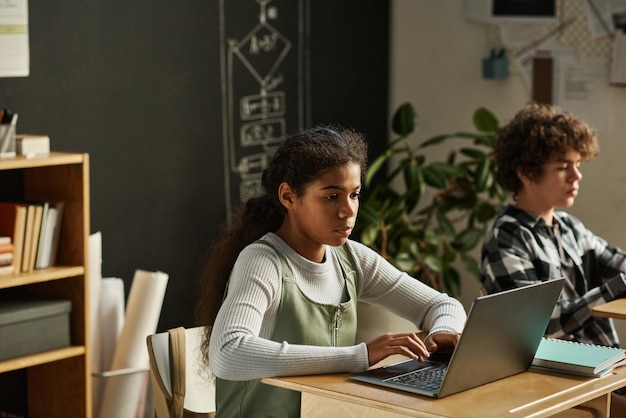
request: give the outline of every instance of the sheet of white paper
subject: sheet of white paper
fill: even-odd
[[[124,283],[122,279],[118,278],[102,278],[100,284],[100,294],[98,318],[98,339],[100,343],[100,348],[97,353],[99,358],[97,362],[100,366],[99,370],[94,372],[95,376],[92,382],[93,406],[93,417],[98,417],[97,411],[99,411],[105,383],[111,379],[99,377],[98,373],[109,371],[112,363],[118,340],[124,325],[125,313],[125,300]]]
[[[30,63],[29,56],[28,8],[27,0],[2,0],[0,3],[0,77],[13,77],[28,76]]]
[[[603,129],[605,125],[605,116],[607,85],[607,79],[606,62],[604,58],[586,58],[579,60],[573,55],[559,56],[555,61],[556,73],[556,78],[554,96],[554,104],[584,120],[596,129]]]
[[[124,283],[121,278],[103,278],[101,284],[101,292],[99,316],[100,322],[101,356],[100,354],[101,371],[107,371],[112,370],[113,360],[117,345],[125,323],[125,300]]]
[[[111,366],[111,370],[143,368],[149,369],[149,360],[146,345],[147,336],[155,333],[157,328],[168,279],[168,275],[161,272],[152,272],[137,270],[134,276],[128,299],[124,326],[120,335]],[[103,418],[113,417],[118,418],[131,418],[135,415],[141,399],[144,375],[140,373],[128,374],[117,382],[106,381],[99,416]]]
[[[88,248],[89,315],[91,359],[91,369],[94,374],[103,371],[101,364],[101,343],[99,313],[101,277],[102,251],[102,236],[100,231],[89,235]],[[97,411],[96,406],[99,402],[99,397],[100,389],[98,380],[94,380],[92,385],[93,411]]]
[[[99,310],[100,288],[100,282],[102,278],[101,268],[102,260],[102,237],[101,232],[97,232],[90,235],[88,248],[89,250],[88,271],[89,285],[89,306],[91,353],[91,368],[93,372],[99,372],[103,370],[100,364],[100,358],[99,319],[98,314]]]

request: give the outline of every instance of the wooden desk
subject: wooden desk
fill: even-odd
[[[592,314],[593,316],[610,318],[626,320],[626,298],[620,298],[607,303],[602,305],[597,306],[592,309]]]
[[[621,367],[605,377],[595,378],[535,371],[529,371],[440,399],[431,398],[350,380],[347,374],[335,374],[261,379],[263,383],[298,391],[302,393],[302,417],[396,417],[481,417],[485,418],[520,417],[547,417],[566,411],[562,416],[584,416],[608,417],[611,392],[626,385],[626,367]]]

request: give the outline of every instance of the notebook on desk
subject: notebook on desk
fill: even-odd
[[[466,324],[458,344],[449,359],[441,359],[434,355],[424,363],[414,360],[409,360],[351,375],[351,379],[438,398],[444,397],[528,370],[547,326],[551,315],[563,286],[564,279],[561,278],[477,298],[471,306]],[[435,382],[429,384],[431,377]]]

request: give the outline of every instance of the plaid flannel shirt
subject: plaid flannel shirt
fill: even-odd
[[[578,274],[573,277],[566,277],[565,289],[561,295],[546,331],[546,336],[602,345],[619,346],[619,340],[611,319],[592,317],[591,312],[593,307],[626,295],[626,253],[618,248],[609,246],[606,241],[592,233],[576,218],[564,212],[555,211],[553,221],[559,224],[562,249],[571,259]],[[557,278],[564,277],[559,252],[548,226],[542,218],[508,205],[498,217],[487,233],[481,251],[480,271],[482,284],[488,293],[492,293]]]

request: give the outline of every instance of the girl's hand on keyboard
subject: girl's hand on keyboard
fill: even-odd
[[[397,334],[387,333],[367,343],[369,365],[371,366],[376,363],[391,355],[400,354],[413,359],[421,361],[429,357],[429,353],[423,341],[414,333],[401,333]]]
[[[452,352],[458,343],[460,337],[460,333],[448,332],[438,332],[428,336],[425,340],[425,344],[429,352],[446,351]]]

